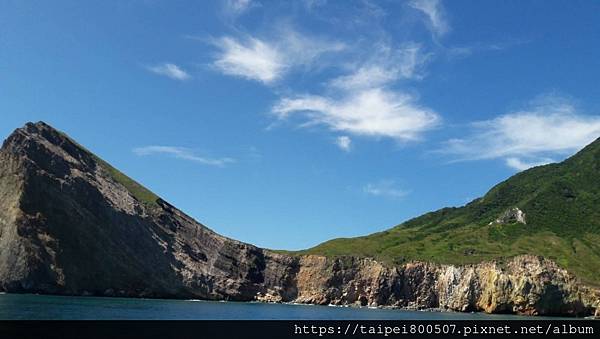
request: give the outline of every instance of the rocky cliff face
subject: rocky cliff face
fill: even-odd
[[[292,295],[278,296],[276,292],[266,296],[259,296],[258,300],[291,301],[302,303],[367,306],[385,306],[415,309],[437,308],[463,312],[470,311],[481,311],[489,313],[512,313],[532,315],[592,315],[600,297],[597,291],[579,285],[574,278],[551,261],[535,256],[522,256],[513,258],[505,263],[490,262],[465,266],[441,265],[422,262],[413,262],[397,267],[389,267],[371,259],[345,258],[330,259],[318,256],[304,256],[297,259],[299,269],[291,280],[295,291]]]
[[[157,198],[61,133],[41,122],[16,130],[4,143],[0,152],[0,290],[11,292],[33,292],[55,294],[146,297],[198,298],[220,300],[251,300],[322,304],[432,308],[499,313],[591,315],[598,306],[599,295],[593,290],[580,285],[575,278],[549,260],[533,256],[516,257],[503,264],[492,262],[460,267],[417,262],[392,267],[367,258],[329,258],[318,256],[289,256],[276,253],[220,236],[161,199]]]

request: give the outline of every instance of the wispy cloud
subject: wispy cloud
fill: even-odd
[[[214,63],[214,66],[225,74],[241,77],[262,82],[267,84],[275,81],[280,78],[287,66],[284,61],[284,57],[275,47],[264,41],[251,37],[241,40],[230,37],[223,37],[215,43],[221,51]]]
[[[289,27],[279,27],[277,37],[269,39],[262,39],[250,36],[239,38],[228,36],[217,39],[213,43],[219,50],[213,65],[219,70],[225,74],[258,81],[267,84],[272,84],[281,78],[285,73],[298,66],[308,66],[320,56],[325,53],[342,50],[345,46],[340,43],[302,35]]]
[[[513,157],[508,157],[510,158],[506,158],[506,165],[510,167],[519,171],[522,171],[528,169],[532,167],[548,164],[554,162],[554,160],[549,158],[544,158],[533,161],[525,161],[519,158]]]
[[[302,33],[285,22],[276,21],[267,34],[254,35],[241,28],[237,29],[237,34],[224,36],[211,41],[217,50],[212,63],[213,67],[224,74],[259,82],[274,88],[279,98],[272,106],[271,113],[278,121],[299,122],[301,127],[320,125],[332,131],[345,134],[343,147],[339,138],[335,140],[340,149],[349,151],[353,136],[364,136],[374,138],[389,138],[402,142],[422,140],[424,133],[439,126],[442,120],[437,112],[419,103],[418,94],[405,88],[409,81],[421,81],[425,76],[425,66],[433,56],[421,43],[410,41],[396,42],[375,22],[386,15],[378,5],[367,1],[360,3],[370,10],[361,10],[359,16],[369,16],[363,24],[380,33],[343,41]],[[405,9],[414,13],[415,9],[425,13],[431,27],[440,35],[449,30],[441,4],[434,1],[414,1]],[[297,70],[303,71],[302,76],[324,75],[310,91],[299,91],[288,79]],[[307,7],[314,9],[312,1]],[[356,13],[350,11],[354,21]]]
[[[163,64],[147,67],[148,70],[154,73],[161,75],[166,76],[172,79],[183,81],[183,80],[187,80],[191,78],[191,76],[177,65],[170,63],[163,63]]]
[[[419,139],[422,133],[435,127],[442,121],[436,112],[418,104],[414,95],[398,90],[392,90],[388,86],[402,79],[420,79],[419,68],[426,60],[428,56],[422,53],[418,44],[407,44],[396,50],[384,43],[380,43],[367,59],[360,64],[355,70],[332,79],[327,83],[329,95],[295,95],[281,98],[272,109],[272,113],[280,120],[288,119],[293,115],[301,115],[304,119],[302,126],[323,125],[334,131],[363,136],[392,138],[398,141],[414,141]]]
[[[427,20],[427,24],[432,33],[437,36],[441,36],[447,33],[451,29],[447,21],[445,12],[440,0],[414,0],[410,2],[410,6],[422,12],[426,16]]]
[[[284,119],[293,114],[303,114],[306,119],[305,125],[324,125],[335,131],[340,131],[358,135],[376,137],[387,137],[402,141],[416,140],[422,132],[432,128],[439,123],[440,119],[436,113],[426,108],[416,105],[413,97],[408,94],[393,92],[378,88],[361,90],[339,99],[330,98],[319,96],[301,96],[293,98],[284,98],[271,110],[279,119]]]
[[[231,14],[235,16],[237,16],[243,13],[249,9],[254,6],[258,6],[258,5],[255,1],[249,0],[228,0],[224,2],[225,8],[226,11]]]
[[[462,58],[474,55],[479,53],[492,52],[503,51],[513,47],[525,44],[531,43],[532,40],[528,39],[520,38],[518,39],[511,38],[501,41],[490,43],[474,43],[467,45],[449,47],[445,48],[448,58]]]
[[[135,155],[142,156],[146,156],[160,154],[168,155],[178,159],[186,160],[196,162],[205,165],[216,166],[221,167],[236,161],[231,158],[209,158],[196,155],[193,151],[187,148],[170,146],[145,146],[132,149]]]
[[[473,131],[468,137],[448,140],[442,152],[454,156],[457,161],[502,158],[510,167],[520,170],[536,165],[549,162],[554,158],[572,153],[590,143],[600,136],[600,115],[585,115],[578,112],[573,104],[569,100],[551,95],[547,95],[537,99],[525,109],[503,115],[493,119],[472,124]]]
[[[341,149],[346,152],[349,152],[351,149],[352,144],[351,146],[352,141],[350,137],[346,136],[340,136],[335,139],[335,144]]]
[[[396,199],[403,198],[411,192],[402,189],[398,187],[397,183],[393,180],[383,180],[375,183],[369,183],[363,187],[363,192],[370,195],[386,197]]]
[[[327,3],[327,0],[303,0],[303,2],[305,6],[308,10],[311,10],[318,7],[323,6]]]
[[[423,52],[421,45],[416,43],[407,43],[398,48],[392,48],[389,44],[381,42],[373,46],[373,50],[366,61],[351,65],[352,70],[347,74],[335,78],[330,81],[330,85],[337,88],[347,90],[352,90],[368,88],[381,87],[402,79],[409,79],[418,80],[423,78],[422,68],[431,55]]]

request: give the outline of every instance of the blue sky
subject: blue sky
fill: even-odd
[[[564,159],[600,135],[600,3],[595,1],[322,1],[172,1],[162,0],[85,2],[77,1],[2,1],[0,7],[0,135],[5,136],[28,121],[46,120],[169,201],[219,233],[268,248],[302,249],[332,238],[355,236],[382,230],[420,214],[446,206],[459,206],[485,193],[491,186],[530,166]]]

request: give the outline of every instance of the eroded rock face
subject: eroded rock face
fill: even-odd
[[[342,258],[332,259],[316,256],[300,257],[300,268],[295,278],[297,294],[292,300],[284,298],[280,300],[317,304],[376,306],[387,306],[417,309],[438,308],[464,312],[469,311],[481,311],[489,313],[512,313],[534,315],[579,315],[592,314],[600,297],[598,292],[579,285],[574,278],[551,261],[535,256],[521,256],[514,258],[503,264],[491,262],[464,266],[441,265],[422,262],[413,262],[397,267],[389,267],[371,259]]]
[[[0,153],[0,290],[11,292],[34,292],[54,294],[147,297],[196,298],[222,300],[289,302],[320,304],[430,308],[436,307],[459,311],[476,311],[532,314],[591,315],[598,306],[598,292],[578,284],[574,278],[551,261],[533,256],[521,256],[504,263],[484,263],[459,267],[419,262],[411,262],[394,268],[368,258],[327,258],[319,256],[289,256],[276,253],[220,236],[161,199],[149,203],[140,201],[91,154],[46,124],[36,123],[17,130],[5,141]]]
[[[517,207],[514,207],[507,210],[499,217],[494,221],[489,224],[504,224],[517,223],[526,224],[526,216],[524,212]]]

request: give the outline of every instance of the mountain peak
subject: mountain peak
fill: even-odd
[[[28,144],[35,143],[41,143],[46,142],[58,146],[67,141],[70,141],[68,137],[63,133],[42,121],[35,122],[37,123],[28,122],[22,127],[15,130],[5,141],[3,145],[3,149],[10,146],[14,148],[25,148]]]
[[[45,122],[40,120],[41,121],[35,122],[28,122],[21,128],[29,131],[38,130],[52,130],[56,131],[57,130]]]
[[[15,130],[13,134],[15,133],[22,134],[29,136],[36,136],[41,137],[45,139],[51,140],[55,140],[60,137],[64,137],[64,135],[56,129],[48,124],[42,121],[36,122],[28,122],[22,127]]]
[[[27,162],[52,173],[66,175],[71,168],[77,168],[82,171],[93,170],[96,164],[95,157],[92,153],[74,141],[65,134],[42,121],[34,123],[28,122],[22,127],[15,130],[5,141],[2,147],[2,151],[7,152],[13,155],[27,160]]]
[[[66,134],[42,121],[26,123],[23,127],[16,129],[5,141],[2,147],[2,151],[7,152],[27,160],[28,163],[60,178],[70,175],[73,170],[83,173],[95,173],[98,168],[116,182],[124,187],[140,202],[151,205],[155,204],[159,197],[81,145],[76,142]]]

